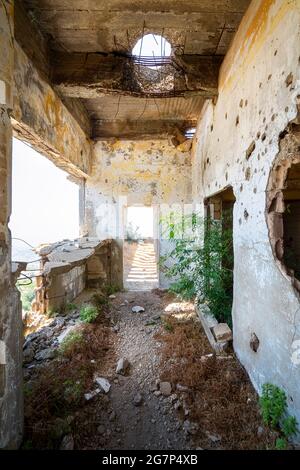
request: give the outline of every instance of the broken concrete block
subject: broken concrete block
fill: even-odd
[[[51,348],[47,348],[39,352],[35,355],[35,359],[39,361],[42,360],[52,359],[55,357],[56,351]]]
[[[99,388],[95,389],[94,391],[90,392],[89,392],[85,394],[84,395],[85,400],[89,401],[90,400],[95,397],[95,396],[101,392],[101,389]]]
[[[126,358],[120,358],[117,364],[116,371],[117,374],[121,374],[124,375],[129,367],[130,363],[129,362]]]
[[[94,380],[101,388],[105,393],[108,393],[111,387],[111,386],[108,380],[102,377],[95,376]]]
[[[136,306],[132,307],[132,312],[135,313],[141,313],[145,311],[145,309],[141,306]]]
[[[217,323],[219,324],[213,327],[213,332],[215,337],[217,341],[228,341],[232,340],[232,332],[228,325],[225,323]]]

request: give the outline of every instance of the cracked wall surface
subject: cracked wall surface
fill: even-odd
[[[299,298],[289,278],[280,270],[272,251],[266,215],[268,179],[279,150],[280,135],[297,115],[297,97],[300,93],[299,47],[300,39],[300,1],[266,0],[252,2],[241,24],[222,66],[219,81],[219,94],[217,103],[209,102],[204,105],[198,124],[193,150],[193,196],[196,203],[230,185],[232,185],[236,201],[234,208],[234,282],[233,319],[234,349],[247,370],[256,388],[260,390],[263,383],[271,382],[286,390],[290,410],[300,421],[300,366],[293,361],[296,340],[300,338],[300,311]],[[250,344],[254,335],[260,343],[257,352]]]

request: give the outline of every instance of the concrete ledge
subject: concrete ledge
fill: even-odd
[[[212,347],[215,351],[217,355],[223,354],[228,348],[232,341],[232,334],[230,329],[227,324],[219,323],[215,317],[212,314],[209,308],[206,304],[198,304],[197,305],[195,301],[195,310],[199,318],[208,339]],[[226,332],[229,339],[225,340],[217,340],[215,333],[215,328],[223,325],[226,325]]]

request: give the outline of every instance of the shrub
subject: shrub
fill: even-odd
[[[83,336],[82,332],[78,331],[72,331],[65,337],[60,346],[59,351],[63,355],[72,353],[77,345],[83,341]]]
[[[262,394],[259,400],[264,423],[279,431],[281,435],[276,439],[275,448],[278,450],[283,450],[287,448],[288,438],[298,433],[298,424],[296,419],[294,416],[286,415],[287,403],[285,392],[277,386],[267,383],[262,386]]]
[[[286,397],[285,392],[278,387],[272,384],[267,383],[262,386],[262,395],[259,401],[261,407],[263,420],[265,424],[275,427],[279,425],[279,422],[285,410],[286,406]]]
[[[91,305],[85,305],[87,306],[81,307],[80,312],[80,320],[86,323],[91,323],[95,321],[99,314],[99,312],[96,307],[95,307]]]
[[[162,257],[160,262],[164,269],[166,276],[173,280],[170,290],[178,294],[183,298],[188,299],[197,298],[198,303],[206,302],[214,316],[220,321],[225,321],[231,325],[231,316],[233,289],[233,264],[232,231],[230,221],[230,215],[226,214],[222,220],[203,219],[195,213],[183,216],[174,214],[161,221],[167,229],[162,231],[171,244],[171,248],[166,256]]]

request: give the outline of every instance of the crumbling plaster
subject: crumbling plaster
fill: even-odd
[[[21,441],[23,426],[22,346],[22,327],[21,306],[19,294],[14,285],[14,278],[11,272],[11,238],[8,223],[11,212],[11,172],[12,132],[10,118],[12,106],[13,66],[14,56],[13,31],[13,1],[0,2],[0,42],[1,46],[0,63],[0,195],[0,448],[13,449],[18,447]]]
[[[246,368],[255,386],[259,391],[264,382],[271,382],[285,389],[290,409],[300,422],[300,365],[295,362],[295,340],[300,339],[300,310],[299,299],[290,279],[282,273],[275,260],[271,247],[266,217],[266,193],[269,174],[279,150],[280,134],[297,115],[297,97],[300,93],[299,47],[300,41],[300,0],[254,0],[242,21],[221,69],[219,80],[219,95],[216,103],[208,102],[204,105],[198,124],[193,150],[193,196],[196,203],[230,185],[232,185],[236,199],[234,209],[234,281],[233,322],[234,348],[242,363]],[[259,338],[258,352],[251,350],[250,343],[253,332]]]
[[[111,238],[118,239],[121,247],[124,234],[124,208],[128,206],[137,205],[154,206],[157,230],[157,238],[160,238],[159,249],[161,255],[164,251],[165,242],[158,229],[160,215],[168,210],[172,210],[191,202],[191,162],[190,152],[183,152],[177,149],[166,140],[144,141],[123,141],[117,140],[113,142],[101,141],[95,145],[95,158],[91,176],[87,179],[85,191],[85,219],[83,223],[87,234],[102,239]]]
[[[92,146],[89,137],[70,113],[48,82],[42,77],[20,46],[15,41],[14,76],[14,100],[13,107],[14,129],[18,136],[32,144],[38,150],[52,160],[59,167],[76,177],[83,178],[90,172],[92,157]]]

